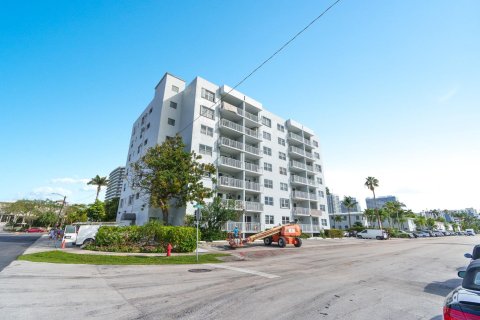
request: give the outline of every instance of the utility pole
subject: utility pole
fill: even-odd
[[[59,211],[58,216],[59,225],[61,225],[62,221],[61,219],[61,215],[62,211],[65,206],[66,202],[66,196],[64,196],[63,200],[62,205]]]

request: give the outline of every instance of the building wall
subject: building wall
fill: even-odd
[[[375,208],[375,203],[373,198],[366,198],[366,201],[367,209],[373,209],[378,208],[378,209],[382,208],[385,204],[386,202],[397,201],[398,201],[396,197],[394,196],[379,196],[381,197],[376,197],[376,206]]]
[[[125,167],[119,167],[115,169],[109,174],[109,180],[105,196],[105,201],[121,196],[122,188],[122,184],[124,177],[125,171]]]
[[[179,133],[186,144],[186,149],[200,154],[200,144],[211,148],[211,154],[202,154],[202,161],[216,164],[218,169],[217,180],[243,184],[244,188],[239,188],[223,185],[218,181],[215,187],[209,178],[203,184],[216,189],[218,194],[225,198],[242,201],[241,205],[248,207],[245,211],[246,221],[262,230],[285,222],[298,220],[300,224],[315,224],[318,228],[329,228],[329,223],[324,183],[323,166],[318,140],[313,131],[292,120],[286,120],[264,109],[262,104],[227,86],[218,86],[197,76],[187,87],[184,81],[167,73],[155,88],[155,97],[138,119],[134,122],[127,160],[127,168],[141,157],[147,148],[163,142],[168,137]],[[148,206],[148,197],[137,190],[131,190],[128,184],[129,169],[124,181],[117,220],[131,218],[132,213],[136,215],[136,224],[143,224],[152,219],[162,219],[161,212]],[[194,210],[191,203],[186,208],[172,209],[170,215],[172,224],[182,224],[185,214],[192,214]],[[257,154],[225,148],[222,137],[227,138],[245,148],[249,144],[261,151]],[[289,153],[289,146],[294,146],[311,153],[311,158],[304,157]],[[236,127],[241,126],[259,134],[257,138],[231,130],[230,126]],[[301,176],[315,182],[308,186],[291,182],[292,175]],[[311,200],[300,200],[292,198],[293,190],[310,193]],[[311,170],[303,169],[292,172],[290,163],[294,159],[302,163],[305,168],[314,168]],[[214,119],[201,115],[202,106],[214,109]],[[202,94],[205,89],[215,94],[215,102],[207,100]],[[222,165],[221,160],[241,165],[241,169]],[[202,125],[213,129],[213,135],[202,134]],[[306,207],[307,214],[296,214],[294,207]],[[244,167],[257,165],[260,169],[256,172],[248,171]],[[271,120],[270,126],[261,123],[262,116]],[[290,133],[297,134],[301,141],[289,139]],[[265,163],[272,164],[272,172],[264,170]],[[265,179],[273,181],[272,188],[265,187]],[[254,208],[263,206],[262,210],[249,210],[250,206],[244,201],[248,201]],[[280,207],[280,199],[288,199],[288,205]],[[270,141],[263,138],[264,131],[271,135]],[[280,183],[288,184],[288,190],[281,190]],[[280,168],[286,168],[287,175],[280,174]],[[280,159],[279,152],[286,154],[286,160]],[[273,206],[264,198],[273,197]],[[175,120],[174,126],[169,124],[169,119]],[[178,92],[172,91],[172,86],[177,86]],[[171,101],[176,102],[176,108],[171,107]],[[264,152],[264,147],[268,147],[271,152]],[[283,132],[278,128],[277,123],[284,128]],[[258,121],[252,120],[251,116],[258,117]],[[279,143],[279,138],[283,139],[284,145]],[[318,146],[312,146],[314,139]],[[245,187],[254,186],[255,190]],[[219,100],[222,95],[222,104]]]

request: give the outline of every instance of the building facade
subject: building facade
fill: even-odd
[[[343,205],[343,201],[340,201],[341,211],[343,213],[348,213],[348,211],[353,212],[362,212],[362,211],[361,207],[359,203],[356,199],[355,197],[351,197],[354,202],[356,202],[355,206],[349,210]]]
[[[105,196],[105,201],[121,196],[122,188],[122,184],[124,179],[125,171],[125,167],[119,167],[115,169],[109,174],[109,179]]]
[[[396,197],[394,196],[379,196],[381,197],[376,197],[375,202],[373,198],[366,198],[366,201],[367,209],[373,209],[377,208],[378,209],[383,208],[383,207],[387,202],[398,201]],[[375,207],[375,203],[376,201],[376,205]]]
[[[219,86],[199,77],[187,85],[183,80],[167,73],[155,88],[155,96],[133,125],[126,166],[126,175],[123,184],[117,220],[131,220],[140,225],[149,221],[162,218],[161,210],[148,207],[148,196],[130,188],[128,181],[130,164],[138,160],[148,148],[161,143],[167,138],[178,134],[182,137],[188,151],[193,151],[202,156],[201,161],[215,164],[217,169],[217,183],[213,185],[211,179],[205,179],[204,185],[216,189],[215,193],[225,201],[234,200],[236,209],[243,213],[244,221],[229,222],[225,228],[230,231],[235,225],[242,226],[246,232],[255,232],[281,224],[297,221],[305,232],[316,232],[329,226],[324,180],[323,167],[318,138],[312,130],[293,120],[286,120],[264,109],[261,103],[225,85]],[[186,214],[194,214],[192,203],[183,208],[172,208],[169,212],[169,224],[182,225]]]
[[[327,196],[328,212],[331,214],[341,213],[341,208],[339,196],[335,194],[329,194]]]

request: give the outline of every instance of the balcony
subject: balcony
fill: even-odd
[[[311,193],[299,191],[293,191],[292,193],[292,197],[296,199],[305,200],[317,200],[317,197],[315,193]]]
[[[258,130],[253,130],[246,127],[244,127],[244,131],[245,135],[249,136],[258,140],[261,140],[261,138],[260,134]]]
[[[305,156],[305,152],[304,150],[294,146],[290,146],[289,148],[289,152],[292,154],[297,155],[304,157]]]
[[[243,189],[244,184],[242,180],[228,177],[222,176],[220,176],[218,180],[218,184],[221,186],[230,188],[234,188]]]
[[[262,212],[263,210],[263,204],[259,202],[246,201],[238,200],[233,200],[223,199],[222,202],[225,206],[229,205],[233,205],[235,210],[237,210],[241,211],[245,209],[245,211],[252,212]]]
[[[234,113],[258,124],[259,120],[258,116],[243,110],[233,105],[226,102],[222,102],[221,107],[221,109],[230,111]]]
[[[260,149],[257,148],[253,146],[246,144],[245,145],[245,152],[259,156],[260,154]]]
[[[298,161],[292,160],[290,162],[290,168],[294,169],[305,170],[307,169],[307,165],[304,163]],[[312,168],[313,170],[313,167]]]
[[[253,182],[245,181],[245,189],[256,191],[260,191],[260,184],[258,183]]]
[[[238,112],[240,114],[247,119],[251,120],[252,121],[257,123],[259,122],[259,118],[258,116],[243,110],[239,109]]]
[[[222,229],[225,231],[229,232],[233,231],[236,226],[242,233],[242,224],[245,228],[245,232],[248,233],[256,233],[260,231],[261,231],[261,224],[258,222],[244,222],[246,223],[229,221],[224,225]]]
[[[316,216],[318,217],[322,215],[322,211],[317,209],[310,209],[310,213],[312,216]]]
[[[316,186],[316,184],[315,180],[311,179],[308,179],[307,177],[307,184],[311,186]]]
[[[313,156],[313,154],[311,152],[305,151],[305,155],[307,158],[314,159]]]
[[[242,129],[245,128],[241,125],[233,122],[229,120],[225,119],[221,118],[223,119],[220,119],[220,127],[229,129],[235,131],[239,133],[243,133],[244,130]]]
[[[300,135],[290,132],[288,134],[288,139],[291,140],[302,143],[306,145],[311,146],[311,141],[307,139],[306,139]]]
[[[308,181],[307,178],[295,175],[291,175],[290,179],[292,183],[294,183],[308,185]]]
[[[259,202],[257,202],[245,201],[245,210],[248,211],[254,211],[259,212],[263,211],[263,204]]]
[[[226,199],[222,199],[221,203],[226,207],[234,206],[232,207],[236,210],[243,210],[243,201],[241,200]]]
[[[314,172],[314,169],[312,165],[308,165],[307,163],[306,168],[307,170],[311,172]]]
[[[309,208],[303,207],[294,207],[292,210],[292,214],[296,216],[310,216]]]
[[[302,233],[319,233],[320,231],[320,227],[319,225],[311,224],[299,224],[302,231]]]
[[[220,147],[221,146],[228,147],[236,150],[243,151],[244,147],[243,143],[230,139],[225,137],[221,137],[219,140]]]
[[[234,159],[222,156],[219,159],[219,164],[223,165],[240,169],[242,169],[242,162],[236,159]]]
[[[244,166],[245,170],[252,172],[259,173],[261,173],[261,167],[255,164],[250,163],[246,162],[245,161]]]

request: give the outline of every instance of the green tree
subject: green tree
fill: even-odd
[[[357,204],[353,197],[348,196],[344,196],[342,203],[347,209],[348,214],[349,226],[350,227],[352,227],[351,221],[351,217],[350,212],[353,207],[354,209]]]
[[[426,221],[426,225],[429,229],[433,229],[434,228],[436,224],[435,223],[435,219],[433,218],[427,218]]]
[[[376,202],[375,188],[379,186],[379,181],[377,178],[369,176],[369,177],[366,178],[366,181],[364,185],[371,191],[372,191],[373,195],[374,204],[375,208],[374,208],[377,215],[378,224],[380,229],[382,229],[382,226],[379,213],[378,214],[378,210]]]
[[[86,222],[88,219],[86,211],[87,210],[87,206],[83,204],[75,204],[68,206],[66,210],[66,214],[65,223],[67,224],[71,224],[75,222]]]
[[[374,209],[365,209],[364,211],[364,215],[367,219],[367,222],[370,227],[370,223],[373,228],[375,225],[375,220],[377,216],[377,215]]]
[[[114,221],[116,220],[119,203],[120,198],[118,197],[116,197],[105,201],[105,213],[106,213],[104,222],[105,221]]]
[[[99,200],[96,200],[95,202],[86,209],[86,214],[89,220],[92,221],[103,221],[105,218],[105,208],[104,203]]]
[[[336,229],[336,222],[341,222],[342,220],[342,216],[340,215],[334,215],[333,219],[334,221],[334,229]]]
[[[183,207],[189,202],[193,202],[204,204],[204,199],[209,198],[213,195],[213,190],[203,185],[203,179],[207,176],[211,176],[216,173],[214,164],[199,163],[201,157],[193,152],[187,152],[181,137],[177,135],[176,137],[166,140],[163,144],[148,149],[145,155],[138,161],[132,164],[132,177],[131,184],[133,188],[136,188],[149,195],[149,200],[151,207],[160,208],[162,212],[164,224],[169,225],[169,208],[172,206],[177,207]],[[217,182],[212,177],[213,183]]]
[[[417,216],[414,220],[414,222],[417,227],[417,228],[421,229],[421,228],[426,226],[426,218],[423,216]]]
[[[235,210],[235,204],[233,200],[231,202],[223,203],[220,197],[215,197],[212,202],[207,204],[202,210],[201,227],[202,235],[204,240],[217,240],[222,233],[222,227],[226,222],[230,220],[234,220],[238,217],[238,213]]]
[[[393,221],[396,223],[398,228],[400,228],[400,222],[402,221],[406,221],[406,219],[403,219],[404,214],[404,210],[402,208],[406,206],[402,203],[398,201],[390,201],[385,203],[384,208],[388,216],[389,221],[390,223],[390,227],[394,225],[390,222]]]
[[[98,175],[95,176],[95,177],[90,180],[87,184],[89,185],[93,185],[97,186],[97,190],[95,202],[96,200],[97,202],[99,194],[101,190],[101,188],[108,185],[108,181],[107,177],[101,177]]]
[[[58,219],[58,215],[56,213],[49,211],[48,212],[44,212],[39,215],[35,220],[34,224],[37,226],[43,227],[47,227],[54,226],[56,223]]]
[[[16,201],[7,205],[3,209],[4,213],[16,216],[14,219],[17,223],[19,218],[28,225],[31,226],[36,219],[43,213],[48,212],[56,212],[60,207],[56,202],[49,200],[24,200],[26,199]]]

